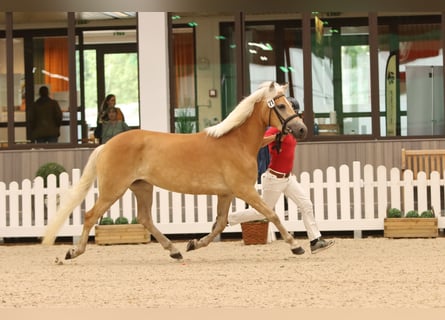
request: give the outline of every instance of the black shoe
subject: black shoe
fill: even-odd
[[[319,238],[316,243],[310,246],[312,254],[314,254],[329,248],[334,245],[335,242],[332,240],[327,240],[327,241],[321,238]]]

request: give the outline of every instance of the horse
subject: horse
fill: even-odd
[[[286,97],[287,84],[281,85],[273,81],[264,83],[250,95],[244,98],[223,121],[200,132],[185,134],[160,132],[138,129],[130,130],[115,136],[106,143],[97,147],[89,157],[79,181],[69,188],[53,219],[48,223],[42,242],[43,246],[54,244],[58,231],[74,209],[82,202],[93,183],[97,179],[99,195],[93,207],[85,213],[82,232],[76,245],[67,251],[65,259],[74,259],[85,252],[90,231],[104,213],[129,189],[134,193],[137,201],[137,219],[170,254],[173,259],[183,259],[182,254],[175,246],[154,224],[151,213],[153,186],[180,193],[217,195],[217,217],[210,233],[199,239],[189,240],[185,251],[193,250],[208,246],[225,228],[231,202],[236,197],[243,200],[262,214],[277,228],[285,242],[289,244],[293,253],[298,254],[300,248],[293,236],[287,231],[274,211],[266,205],[255,188],[257,177],[257,155],[262,143],[264,132],[268,126],[273,126],[281,130],[281,134],[291,134],[297,139],[303,139],[307,133],[307,127],[295,112]]]

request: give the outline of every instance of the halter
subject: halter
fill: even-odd
[[[272,108],[280,121],[282,126],[281,134],[285,135],[289,133],[288,129],[286,129],[287,123],[298,116],[298,114],[295,114],[285,119],[280,114],[277,109],[277,104],[276,106],[275,100],[280,98],[284,96],[284,94],[275,97],[274,98],[267,101],[268,107],[270,108],[269,117],[269,125],[270,127],[271,112]]]
[[[267,101],[268,107],[270,108],[269,117],[269,125],[270,127],[271,112],[272,108],[280,121],[282,126],[282,129],[280,133],[276,135],[275,144],[273,148],[277,150],[277,153],[280,153],[281,145],[281,137],[289,133],[289,130],[285,127],[287,127],[287,123],[298,116],[298,114],[295,114],[285,119],[280,114],[277,109],[277,104],[276,106],[275,100],[280,98],[280,97],[284,96],[284,94],[280,94],[282,95],[277,96],[272,99]]]

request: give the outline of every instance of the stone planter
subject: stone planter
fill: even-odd
[[[438,218],[384,218],[384,236],[388,238],[434,238],[438,236]]]
[[[149,243],[151,240],[150,235],[147,229],[141,224],[117,224],[113,225],[95,225],[95,243],[99,245],[120,244],[128,244]]]

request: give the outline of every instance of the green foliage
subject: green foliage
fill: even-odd
[[[435,216],[433,211],[431,210],[425,210],[427,211],[423,211],[420,216],[422,218],[434,218]]]
[[[419,216],[418,211],[416,210],[412,210],[408,212],[407,212],[405,216],[407,218],[418,218]]]
[[[115,224],[129,224],[129,222],[127,218],[125,217],[118,217],[117,219],[116,217]]]
[[[390,208],[387,212],[387,217],[390,218],[400,218],[402,217],[402,213],[400,209],[396,208]]]
[[[177,116],[175,122],[175,128],[177,133],[191,133],[195,131],[195,121],[190,112],[187,108],[179,108],[177,111]]]
[[[102,225],[113,225],[114,223],[113,219],[109,217],[104,217],[100,219],[99,224]]]
[[[139,221],[138,223],[137,217],[133,217],[131,221],[131,224],[139,224]]]
[[[57,187],[59,187],[59,176],[62,172],[66,172],[65,168],[61,165],[57,163],[53,162],[48,162],[39,167],[35,175],[37,177],[42,177],[44,180],[44,187],[47,187],[47,178],[50,174],[54,174],[56,176],[57,182]]]

